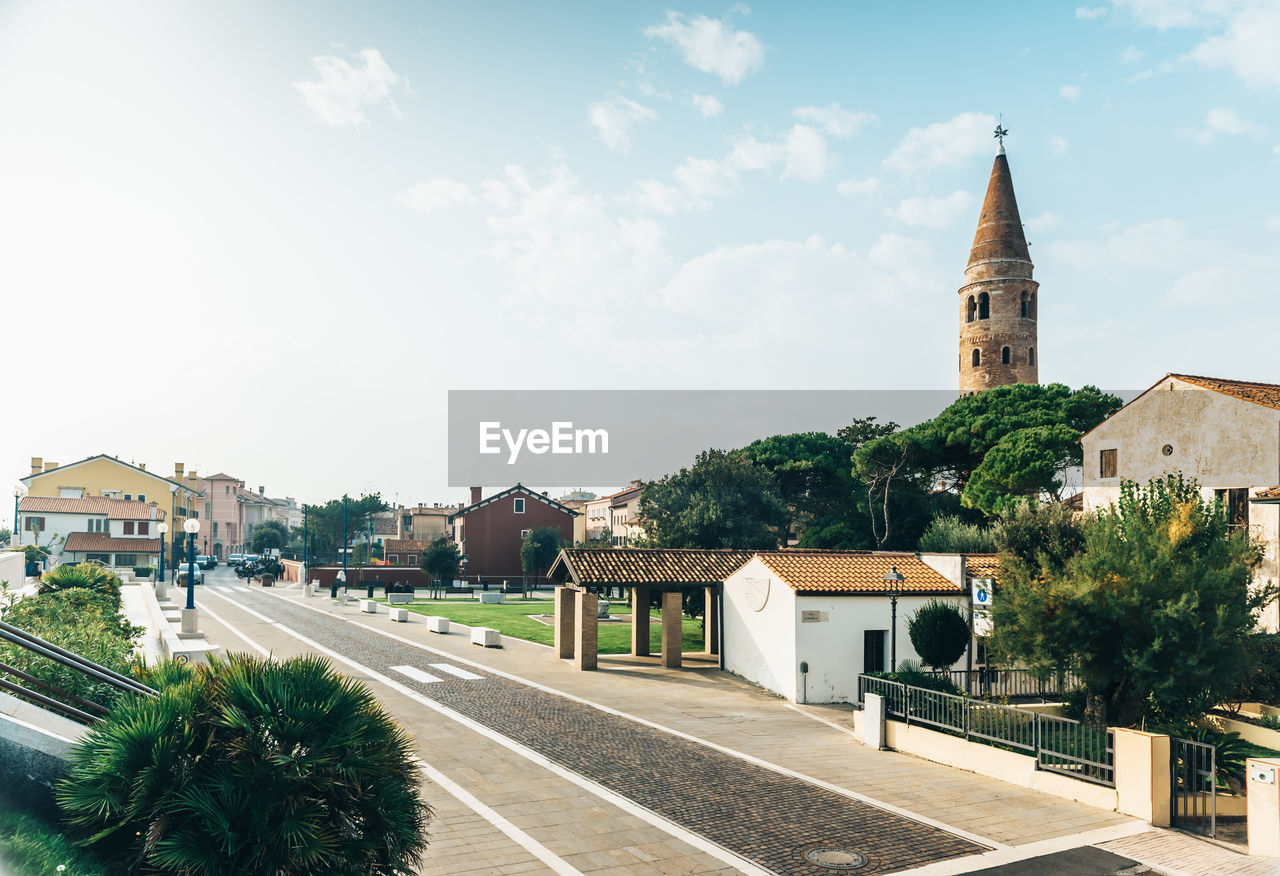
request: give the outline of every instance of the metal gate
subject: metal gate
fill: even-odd
[[[1216,750],[1214,745],[1173,737],[1171,741],[1171,762],[1172,782],[1171,818],[1173,826],[1212,837],[1216,834]]]

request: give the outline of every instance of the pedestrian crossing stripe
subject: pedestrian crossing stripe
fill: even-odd
[[[428,664],[434,669],[454,676],[462,679],[473,680],[480,680],[484,678],[482,676],[449,664],[439,663]]]
[[[430,683],[439,682],[444,680],[438,677],[412,666],[392,666],[392,670],[421,683]]]

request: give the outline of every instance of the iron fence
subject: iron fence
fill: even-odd
[[[941,673],[960,689],[970,695],[985,698],[1007,698],[1012,699],[1061,697],[1082,685],[1076,672],[1068,670],[1059,671],[1047,676],[1036,676],[1026,669],[981,668],[973,670],[952,670]]]
[[[1111,731],[1101,732],[1076,721],[966,697],[907,685],[892,680],[862,675],[858,677],[858,700],[863,703],[868,692],[884,697],[887,715],[974,741],[1035,756],[1038,769],[1060,773],[1088,782],[1114,787],[1114,749]]]
[[[1175,737],[1171,741],[1172,793],[1171,808],[1172,824],[1177,827],[1212,837],[1216,836],[1216,748],[1211,744]]]

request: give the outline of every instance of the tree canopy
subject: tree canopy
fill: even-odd
[[[740,454],[711,449],[698,454],[693,466],[649,483],[642,494],[639,511],[648,542],[656,547],[687,548],[776,549],[787,520],[787,510],[773,473]]]
[[[934,599],[920,608],[908,618],[907,629],[912,646],[925,665],[937,670],[949,669],[965,652],[971,640],[967,616],[955,605]]]
[[[563,546],[560,531],[553,527],[542,527],[533,530],[526,536],[521,545],[520,554],[523,572],[527,575],[536,577],[545,574]]]
[[[343,496],[318,505],[310,505],[306,507],[307,521],[308,549],[310,557],[336,555],[343,542]],[[347,534],[350,539],[366,526],[365,520],[366,516],[378,511],[386,510],[387,506],[378,493],[361,495],[358,499],[347,497]]]
[[[1245,645],[1261,607],[1275,597],[1270,587],[1251,587],[1251,573],[1261,553],[1244,528],[1231,529],[1220,502],[1203,500],[1197,483],[1176,474],[1150,481],[1145,487],[1125,481],[1118,505],[1083,521],[1074,520],[1062,508],[1023,507],[1006,516],[998,594],[993,603],[994,651],[1044,671],[1075,666],[1088,692],[1086,716],[1092,724],[1132,726],[1143,718],[1174,725],[1199,716],[1234,692],[1245,672]]]
[[[251,548],[256,553],[264,553],[270,550],[285,547],[289,541],[289,531],[286,524],[277,520],[267,520],[258,524],[253,528],[251,538]]]
[[[456,577],[461,561],[461,555],[456,545],[443,536],[441,536],[432,541],[422,556],[420,568],[443,586],[452,581]]]

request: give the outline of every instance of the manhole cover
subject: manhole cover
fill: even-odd
[[[820,848],[807,851],[804,855],[806,860],[816,865],[833,870],[854,870],[864,868],[869,861],[864,855],[850,850],[834,848]]]

